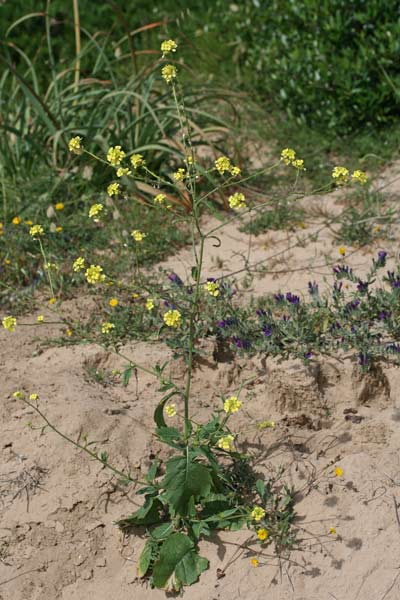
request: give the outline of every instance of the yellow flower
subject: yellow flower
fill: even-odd
[[[178,310],[174,309],[168,311],[164,314],[163,319],[166,325],[170,327],[177,328],[181,325],[181,321],[182,317],[181,313]]]
[[[29,400],[34,401],[38,400],[39,397],[37,393],[31,393],[29,396]]]
[[[231,162],[229,158],[225,156],[222,156],[215,160],[214,164],[216,169],[221,175],[225,173],[227,171],[231,171],[232,167],[232,166]]]
[[[159,204],[163,204],[166,199],[166,198],[165,194],[160,193],[155,196],[154,201],[155,202]]]
[[[232,451],[235,449],[234,444],[234,436],[230,434],[227,435],[222,437],[217,441],[217,446],[222,449],[226,451]]]
[[[232,168],[230,170],[231,175],[235,177],[240,175],[241,174],[241,170],[240,168],[236,166],[232,166]]]
[[[176,181],[184,181],[185,175],[186,177],[186,172],[184,168],[179,168],[174,174],[173,172],[173,177],[175,180]]]
[[[101,332],[104,334],[108,334],[112,331],[111,330],[115,328],[115,326],[113,323],[109,322],[104,322],[101,327]]]
[[[125,152],[122,150],[120,145],[118,145],[114,147],[110,147],[107,154],[107,161],[113,166],[119,166],[125,156]]]
[[[73,333],[73,330],[71,328],[67,328],[66,333],[66,334],[68,337],[72,337]]]
[[[161,71],[162,75],[162,76],[167,83],[171,83],[176,77],[177,73],[176,67],[174,65],[168,64],[163,67]]]
[[[257,530],[257,536],[259,540],[264,541],[268,538],[269,534],[267,530],[264,528]]]
[[[64,204],[61,202],[59,202],[55,204],[54,208],[58,211],[62,211],[64,208]]]
[[[282,150],[281,155],[281,159],[284,163],[286,165],[293,164],[293,160],[294,162],[296,158],[296,153],[293,149],[289,148],[286,148]]]
[[[342,477],[344,474],[344,470],[340,467],[335,467],[334,471],[334,475],[337,477]]]
[[[97,283],[102,282],[105,280],[105,275],[101,273],[103,270],[101,266],[95,265],[91,265],[90,267],[86,269],[85,276],[88,282],[89,283],[93,284]]]
[[[136,169],[142,166],[145,166],[146,163],[141,154],[134,154],[130,157],[130,161],[134,169]]]
[[[133,299],[137,299],[140,298],[140,294],[136,293],[133,293],[132,296]]]
[[[379,233],[381,231],[382,227],[379,223],[378,225],[377,225],[373,228],[373,232],[375,233]]]
[[[338,534],[337,533],[335,528],[334,527],[330,527],[329,532],[329,534],[334,535]]]
[[[231,396],[224,401],[224,403],[223,407],[225,412],[229,414],[235,413],[235,412],[239,411],[242,406],[242,401],[241,401],[235,396]]]
[[[176,52],[177,48],[177,43],[173,40],[169,39],[171,40],[166,40],[162,42],[161,47],[161,51],[163,54],[163,56],[165,56],[171,52]]]
[[[61,226],[57,226],[55,230],[58,234],[59,233],[63,231],[63,227]]]
[[[306,170],[304,166],[304,160],[302,159],[297,159],[293,161],[292,160],[292,165],[299,170],[303,170],[304,171]]]
[[[44,321],[44,316],[42,315],[38,315],[36,320],[37,320],[38,323],[43,323]]]
[[[33,238],[42,236],[43,234],[44,236],[44,230],[42,226],[40,225],[34,225],[30,228],[29,232],[30,234]]]
[[[257,507],[254,507],[250,515],[253,520],[258,522],[262,520],[266,514],[264,509],[260,507],[256,506]]]
[[[74,261],[73,266],[73,271],[78,272],[84,269],[85,267],[85,260],[83,257],[79,257]]]
[[[145,305],[147,310],[149,311],[153,310],[155,305],[154,304],[154,300],[150,298],[146,300],[146,305]]]
[[[29,220],[25,221],[25,224],[29,226],[32,226],[33,225],[33,221]]]
[[[55,297],[51,297],[48,301],[49,305],[52,305],[56,303],[56,299]]]
[[[82,149],[81,147],[81,143],[82,139],[80,136],[76,136],[72,138],[71,138],[68,144],[69,151],[72,153],[80,155]]]
[[[363,185],[363,184],[367,183],[367,177],[366,173],[360,170],[355,170],[352,174],[351,179],[353,180],[351,181],[357,182]]]
[[[207,281],[204,286],[204,288],[211,296],[216,297],[218,296],[220,292],[218,283],[213,281]]]
[[[338,166],[333,169],[332,173],[332,177],[338,185],[343,185],[349,181],[349,172],[347,168],[339,166]]]
[[[252,559],[250,560],[252,561],[250,561],[253,567],[257,567],[259,566],[259,562],[258,559],[254,558]]]
[[[10,332],[14,332],[17,324],[17,321],[15,317],[9,316],[7,316],[3,318],[2,323],[3,327],[8,331]]]
[[[111,298],[109,302],[110,307],[115,307],[119,305],[119,300],[116,298]]]
[[[9,265],[11,264],[11,260],[7,258],[5,259],[4,260],[4,264]]]
[[[340,246],[338,250],[340,255],[343,256],[345,256],[346,252],[346,248],[344,246]]]
[[[12,219],[12,224],[17,225],[19,225],[21,222],[21,218],[18,216],[17,216]]]
[[[13,397],[17,399],[23,399],[24,397],[24,393],[20,391],[17,391],[13,392]]]
[[[176,414],[176,406],[175,404],[165,405],[165,411],[168,417],[174,417]]]
[[[148,235],[144,233],[139,230],[133,230],[131,233],[131,235],[136,242],[142,242],[147,236]]]
[[[238,192],[228,197],[229,207],[235,210],[239,210],[241,209],[246,208],[246,206],[245,197],[243,193],[238,193]]]
[[[89,218],[97,217],[103,210],[104,208],[103,204],[99,203],[96,203],[91,206],[88,214]]]
[[[120,184],[118,183],[111,183],[107,188],[107,194],[111,197],[120,193]]]
[[[130,168],[125,168],[119,167],[116,173],[117,177],[121,177],[127,175],[128,177],[131,173],[132,172],[128,169]]]
[[[267,428],[274,428],[276,425],[275,421],[267,420],[266,420],[259,423],[258,423],[257,427],[261,430]]]

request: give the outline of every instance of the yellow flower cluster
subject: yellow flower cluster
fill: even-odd
[[[119,166],[125,156],[125,152],[122,150],[120,145],[118,145],[114,147],[110,147],[107,154],[107,161],[113,166]]]
[[[40,225],[33,225],[30,229],[29,231],[30,235],[34,238],[39,237],[44,235],[44,230],[42,226]]]
[[[150,311],[151,311],[154,309],[155,303],[154,305],[154,300],[150,298],[148,298],[145,305],[147,310]]]
[[[230,434],[227,435],[222,437],[217,441],[217,446],[222,449],[226,451],[232,451],[235,449],[234,444],[234,436]]]
[[[38,315],[36,320],[37,320],[38,323],[43,323],[44,321],[44,316],[42,315]]]
[[[257,507],[254,507],[250,515],[253,520],[258,522],[262,520],[266,514],[264,509],[256,506]]]
[[[119,167],[116,172],[117,177],[127,176],[131,175],[131,171],[127,168]]]
[[[347,168],[340,166],[338,166],[333,169],[332,173],[332,177],[335,181],[337,185],[342,185],[346,184],[349,180],[349,172]]]
[[[107,194],[111,197],[120,193],[120,184],[118,183],[111,183],[107,188]]]
[[[103,210],[104,208],[103,204],[99,203],[96,203],[91,206],[88,214],[89,218],[93,218],[98,216]]]
[[[231,414],[239,411],[242,406],[242,401],[241,401],[235,396],[231,396],[224,401],[224,405],[223,406],[224,410],[227,414]]]
[[[268,428],[274,428],[276,425],[275,421],[267,420],[265,420],[257,424],[258,429],[260,430]]]
[[[181,325],[182,317],[181,313],[177,310],[173,309],[168,311],[164,314],[163,319],[166,325],[170,327],[178,328]]]
[[[216,297],[218,296],[220,292],[219,285],[217,282],[211,281],[207,281],[204,286],[204,288],[211,296]]]
[[[82,139],[80,136],[76,136],[72,138],[71,138],[68,144],[69,151],[72,153],[80,155],[82,150],[81,143]]]
[[[17,225],[21,224],[22,221],[20,217],[18,216],[17,216],[12,219],[12,223],[13,225]]]
[[[114,308],[115,307],[119,305],[119,300],[116,298],[111,298],[109,301],[109,306]]]
[[[233,166],[229,158],[225,156],[222,156],[215,160],[214,165],[219,174],[223,175],[225,172],[229,172],[232,176],[236,176],[240,175],[241,171],[239,167]]]
[[[176,77],[177,73],[176,67],[173,65],[169,64],[167,65],[166,65],[162,68],[161,73],[163,78],[167,83],[171,83]]]
[[[269,534],[267,530],[264,528],[257,530],[257,536],[259,540],[264,541],[268,538]]]
[[[161,193],[159,194],[157,194],[154,199],[154,202],[160,205],[166,205],[164,206],[168,209],[172,208],[172,204],[166,202],[167,198],[165,194]]]
[[[141,154],[134,154],[130,157],[130,161],[134,169],[136,169],[140,167],[145,166],[146,163]]]
[[[10,332],[14,332],[17,324],[17,321],[15,317],[9,316],[7,316],[3,318],[2,323],[3,327],[8,331]]]
[[[142,242],[147,236],[148,235],[144,233],[139,230],[133,230],[131,233],[132,238],[137,242]]]
[[[101,332],[104,334],[109,334],[115,327],[115,325],[113,323],[109,322],[104,322],[101,327]]]
[[[290,148],[286,148],[282,150],[281,155],[281,159],[284,163],[286,165],[291,165],[300,171],[301,170],[306,170],[304,164],[304,160],[302,159],[296,159],[296,151]]]
[[[162,42],[161,47],[161,51],[164,57],[165,56],[172,52],[176,52],[177,48],[177,43],[173,40],[169,39],[171,40],[166,40]]]
[[[245,197],[243,193],[236,192],[236,193],[230,196],[229,195],[228,201],[230,208],[234,209],[235,210],[240,210],[246,208],[246,206]]]
[[[357,182],[363,185],[366,184],[368,179],[366,173],[360,170],[355,170],[352,174],[352,176],[351,177],[353,182]]]
[[[176,181],[184,181],[185,178],[187,174],[185,169],[183,168],[179,168],[174,174],[173,172],[173,177],[175,180]]]
[[[176,406],[175,404],[165,405],[165,411],[168,417],[174,417],[176,414]]]
[[[104,282],[106,276],[102,273],[103,271],[102,267],[98,265],[92,265],[86,269],[85,276],[87,281],[92,284]]]
[[[74,261],[73,266],[73,271],[78,272],[84,269],[85,267],[85,260],[83,257],[79,257]]]

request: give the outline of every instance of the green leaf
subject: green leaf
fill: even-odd
[[[122,375],[122,383],[124,387],[128,387],[127,386],[133,373],[133,365],[129,365],[124,371]]]
[[[146,481],[152,484],[157,474],[157,472],[161,462],[159,459],[155,459],[152,463],[150,467],[146,476]]]
[[[151,531],[151,535],[153,539],[160,540],[164,540],[170,535],[171,535],[174,530],[174,526],[171,522],[167,522],[160,525]]]
[[[193,266],[191,269],[191,275],[194,281],[197,281],[198,274],[198,270],[197,266]]]
[[[170,507],[171,513],[185,516],[189,514],[193,514],[195,499],[207,497],[211,489],[212,481],[210,473],[206,466],[194,461],[189,457],[173,457],[166,463],[166,475],[161,485],[165,490],[164,496]]]
[[[172,427],[160,427],[156,429],[156,434],[159,438],[161,440],[172,447],[180,449],[181,447],[180,443],[181,441],[181,433],[176,428]]]
[[[263,499],[264,501],[265,487],[264,481],[260,480],[257,480],[255,486],[256,484],[256,489],[262,501]]]
[[[152,561],[156,558],[158,558],[158,543],[153,540],[154,539],[149,538],[146,542],[139,559],[138,566],[138,577],[144,577],[148,571]]]
[[[159,499],[153,496],[147,496],[142,507],[141,507],[131,515],[125,519],[118,521],[117,524],[120,528],[128,528],[133,526],[148,525],[156,524],[161,522],[160,512],[163,506]]]
[[[155,586],[162,589],[166,588],[169,590],[179,591],[183,585],[190,585],[197,581],[201,573],[208,568],[208,560],[199,556],[193,542],[189,537],[182,533],[173,533],[162,545],[159,558],[154,565],[153,572],[153,582]]]
[[[174,389],[174,391],[168,394],[164,397],[162,399],[157,406],[154,413],[153,418],[158,428],[159,427],[167,427],[164,417],[163,411],[166,403],[169,400],[175,395],[177,395],[177,393]]]

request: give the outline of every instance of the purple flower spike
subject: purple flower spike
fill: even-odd
[[[272,335],[273,327],[272,325],[265,325],[262,329],[263,332],[266,337],[270,337]]]
[[[180,277],[176,274],[174,273],[172,273],[168,275],[168,279],[173,283],[180,286],[184,283],[183,282]]]
[[[299,296],[295,295],[290,292],[289,291],[286,295],[286,300],[290,303],[294,305],[298,305],[300,303],[300,299]]]

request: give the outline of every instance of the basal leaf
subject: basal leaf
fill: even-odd
[[[179,591],[183,585],[190,585],[197,581],[199,576],[208,566],[208,560],[199,556],[194,544],[186,534],[178,533],[171,534],[163,544],[160,551],[160,555],[153,568],[153,582],[156,587]]]
[[[210,473],[207,467],[189,458],[183,457],[174,457],[167,462],[166,469],[166,475],[161,485],[165,489],[164,496],[170,507],[171,513],[185,516],[189,514],[193,513],[194,504],[194,499],[207,497],[211,489],[212,481]]]

